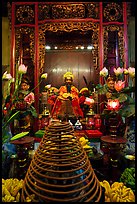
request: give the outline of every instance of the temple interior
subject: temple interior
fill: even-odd
[[[31,2],[15,2],[2,0],[2,7],[2,202],[135,202],[135,1],[127,2],[61,2],[57,1]]]

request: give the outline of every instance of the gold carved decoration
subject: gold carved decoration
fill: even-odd
[[[121,6],[117,3],[111,2],[112,3],[108,3],[104,9],[104,10],[103,14],[104,12],[104,17],[109,21],[117,21],[121,18],[122,14],[122,10]]]
[[[38,20],[41,20],[50,19],[50,6],[46,4],[45,5],[43,4],[39,4],[38,7]]]
[[[53,5],[52,8],[52,18],[55,19],[66,18],[64,19],[75,18],[84,18],[85,16],[85,6],[82,4],[70,4],[64,5],[66,4],[62,5],[63,4],[59,5]]]
[[[35,40],[34,35],[34,28],[26,27],[23,27],[19,28],[15,28],[15,43],[16,41],[15,47],[16,57],[15,62],[17,63],[19,59],[20,53],[20,48],[22,41],[22,33],[27,34],[29,34],[30,38],[30,44],[28,45],[28,49],[30,46],[30,55],[34,63],[35,56],[34,58],[34,54],[35,52],[34,47],[34,43],[35,45],[34,38]]]
[[[34,21],[34,11],[31,6],[27,5],[22,5],[21,7],[20,5],[18,9],[17,7],[16,13],[16,17],[19,23],[24,23],[22,24],[28,23],[32,23],[30,22]]]
[[[50,4],[46,3],[40,4],[39,2],[38,7],[38,18],[41,22],[41,20],[50,19],[66,19],[75,18],[79,19],[84,18],[82,19],[90,18],[99,19],[99,3],[97,2],[93,2],[91,3],[70,3],[64,4],[66,3],[60,4]]]
[[[93,2],[95,3],[91,2],[93,3],[87,4],[87,16],[88,18],[92,18],[99,19],[99,2]]]
[[[99,25],[98,23],[88,22],[62,22],[58,23],[45,23],[44,25],[40,25],[39,28],[39,67],[40,75],[43,71],[43,69],[45,54],[45,43],[46,41],[45,36],[45,32],[48,31],[56,32],[59,31],[71,32],[75,30],[82,30],[80,31],[92,30],[93,32],[92,39],[92,43],[94,47],[93,52],[93,59],[94,67],[96,70],[98,66],[97,61],[98,56],[99,58],[99,49],[98,51],[99,45],[98,46],[99,40]]]
[[[113,25],[107,25],[109,26],[104,26],[103,28],[104,44],[104,63],[107,58],[108,50],[108,31],[118,31],[118,44],[120,57],[124,62],[124,30],[123,26]]]

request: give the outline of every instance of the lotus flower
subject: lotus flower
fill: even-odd
[[[47,75],[49,75],[47,73],[43,73],[41,76],[41,79],[47,79]]]
[[[118,68],[114,68],[114,72],[116,76],[118,76],[122,74],[124,69],[119,67]]]
[[[6,70],[6,73],[5,71],[2,77],[2,79],[11,80],[12,78],[11,74],[8,74]]]
[[[136,77],[135,76],[135,68],[133,67],[129,67],[128,70],[129,76],[132,78]]]
[[[107,106],[108,110],[119,110],[120,104],[118,99],[113,99],[115,100],[109,99],[107,103]]]
[[[108,70],[105,66],[100,72],[100,76],[107,77],[108,73]]]
[[[45,86],[46,91],[47,90],[51,88],[51,84],[49,84]]]
[[[93,98],[86,97],[84,104],[89,105],[95,104],[93,103],[95,102]]]
[[[30,106],[34,101],[34,93],[31,92],[31,93],[27,95],[24,99],[24,101],[28,103]]]
[[[116,82],[115,81],[114,88],[117,89],[115,90],[119,92],[120,91],[125,87],[125,81],[120,80]]]
[[[20,64],[19,68],[18,69],[18,73],[21,74],[25,74],[27,72],[27,68],[24,64]]]

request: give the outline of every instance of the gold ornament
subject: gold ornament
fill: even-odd
[[[73,81],[74,77],[73,74],[70,72],[66,72],[63,76],[64,79],[72,79]]]

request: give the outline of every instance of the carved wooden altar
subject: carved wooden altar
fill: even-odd
[[[91,30],[93,34],[92,35],[92,43],[94,47],[93,52],[93,62],[95,70],[99,71],[101,69],[105,66],[109,67],[112,66],[116,66],[117,67],[121,65],[125,68],[129,67],[128,66],[128,53],[127,30],[128,2],[116,2],[118,3],[110,2],[12,2],[11,7],[9,7],[9,16],[11,24],[11,73],[14,78],[15,74],[15,64],[23,62],[24,64],[28,66],[28,73],[31,78],[32,86],[36,86],[39,80],[39,77],[43,71],[45,51],[45,41],[46,43],[45,32],[47,31],[54,32],[63,31],[67,32],[71,32],[75,30],[86,31]],[[35,108],[39,113],[39,86],[35,90]],[[67,45],[65,49],[68,49]]]

